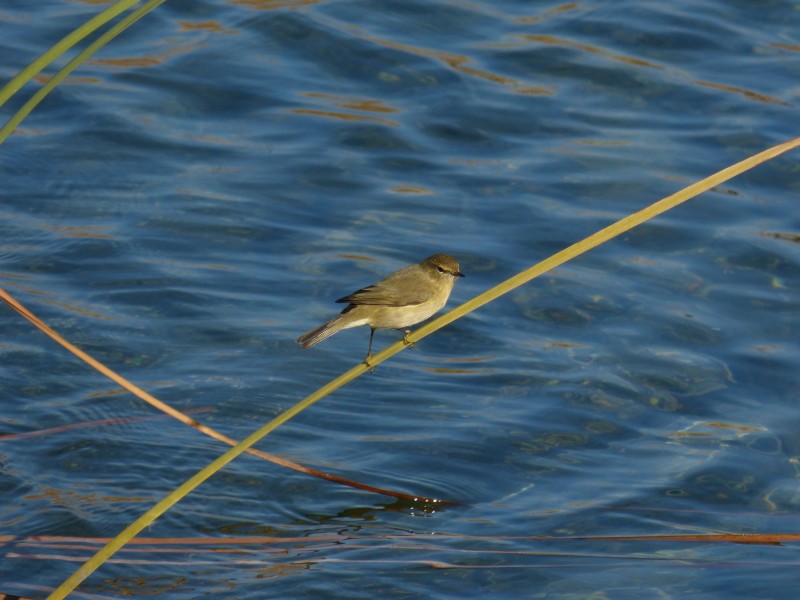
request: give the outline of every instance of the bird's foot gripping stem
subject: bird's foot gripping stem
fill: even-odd
[[[414,347],[415,342],[410,342],[407,337],[411,334],[411,330],[406,330],[404,333],[403,342],[407,347],[412,348]]]

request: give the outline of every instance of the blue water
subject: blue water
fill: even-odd
[[[755,152],[800,135],[800,12],[794,2],[706,1],[558,3],[507,2],[167,2],[106,47],[53,92],[0,148],[0,285],[73,343],[164,401],[239,440],[363,358],[368,329],[352,329],[304,352],[293,340],[340,310],[333,300],[437,251],[454,254],[466,275],[450,297],[452,307],[610,223]],[[169,511],[84,583],[74,597],[267,598],[789,598],[796,592],[797,546],[684,542],[551,540],[536,537],[799,532],[800,228],[797,150],[724,184],[459,320],[302,413],[258,444],[260,450],[372,485],[461,503],[452,507],[408,503],[323,481],[247,456],[239,458]],[[7,308],[0,308],[1,434],[2,490],[0,592],[44,597],[102,544],[227,448],[160,413],[83,364]],[[6,2],[0,9],[0,80],[7,81],[43,51],[101,9],[94,2]],[[41,83],[40,78],[1,108],[4,122]],[[377,349],[398,340],[396,332],[377,332]]]

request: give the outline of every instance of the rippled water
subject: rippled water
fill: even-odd
[[[451,296],[452,307],[611,222],[719,169],[799,134],[800,14],[793,2],[541,3],[510,1],[384,3],[244,0],[231,2],[167,2],[117,39],[54,91],[0,149],[0,285],[76,345],[164,401],[238,440],[363,358],[367,328],[350,330],[304,352],[293,339],[337,313],[333,300],[434,252],[453,253],[467,275]],[[789,598],[796,588],[794,545],[546,539],[536,536],[610,536],[798,532],[800,225],[796,151],[745,174],[459,320],[302,413],[258,445],[262,451],[372,485],[459,502],[456,507],[408,503],[322,481],[251,457],[241,457],[187,497],[84,583],[75,597],[386,598],[737,598]],[[1,309],[2,496],[5,557],[0,568],[0,591],[43,598],[101,545],[227,448],[156,411],[72,357],[10,310]],[[43,1],[0,6],[0,78],[6,81],[56,41],[100,10],[96,3]],[[42,79],[2,108],[7,120]],[[378,349],[399,339],[395,332],[377,333]]]

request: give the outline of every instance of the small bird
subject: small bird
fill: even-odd
[[[304,349],[314,345],[342,330],[367,324],[371,329],[369,347],[365,362],[368,366],[372,353],[373,336],[376,329],[393,329],[402,330],[427,319],[444,307],[454,286],[456,279],[464,276],[456,259],[448,254],[435,254],[418,263],[399,270],[373,285],[365,287],[337,300],[336,303],[349,303],[339,315],[317,328],[299,337],[296,342]],[[403,340],[407,343],[410,330],[406,330]]]

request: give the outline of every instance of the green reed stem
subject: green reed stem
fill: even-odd
[[[799,146],[800,137],[771,148],[729,167],[637,212],[622,219],[477,296],[418,329],[407,337],[409,342],[416,342],[455,320],[554,268],[686,201],[762,163]],[[339,376],[268,423],[212,462],[160,501],[113,539],[59,586],[49,598],[53,600],[61,600],[117,551],[195,488],[275,429],[313,404],[366,372],[369,368],[361,363]],[[399,341],[372,357],[372,364],[377,365],[404,349],[406,345],[404,341]]]
[[[70,61],[39,89],[11,118],[0,130],[0,144],[2,144],[15,129],[46,96],[74,70],[100,49],[148,13],[167,0],[151,0],[130,14],[112,27]],[[124,4],[132,5],[138,3],[138,0],[124,0],[113,7]],[[71,36],[67,36],[60,44]],[[85,34],[77,39],[82,39]],[[47,56],[49,52],[41,56]],[[29,66],[24,72],[32,67]],[[19,74],[12,82],[17,79]],[[7,87],[11,86],[10,82]]]
[[[97,15],[69,34],[53,46],[20,72],[0,90],[0,107],[24,85],[51,63],[73,46],[126,10],[139,3],[140,0],[121,0]]]

